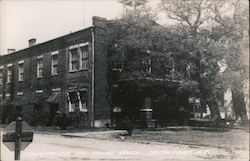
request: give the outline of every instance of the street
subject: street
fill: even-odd
[[[43,134],[35,133],[33,142],[21,153],[21,160],[30,161],[42,161],[46,160],[57,161],[68,161],[72,160],[76,161],[91,160],[91,161],[104,160],[110,161],[111,160],[129,160],[133,161],[138,160],[148,161],[165,160],[209,160],[207,159],[216,160],[216,159],[223,160],[249,160],[249,154],[247,149],[241,149],[233,150],[206,146],[186,145],[167,143],[141,143],[134,141],[122,141],[118,139],[111,140],[109,139],[101,139],[78,137],[66,137],[56,134]],[[4,145],[2,148],[2,161],[10,161],[14,160],[14,153],[9,151]]]

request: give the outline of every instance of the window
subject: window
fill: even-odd
[[[81,91],[79,92],[80,94],[80,102],[81,100],[80,104],[81,102],[81,107],[80,111],[85,112],[87,112],[88,102],[88,92],[86,91]]]
[[[166,60],[166,64],[164,64],[165,67],[163,68],[167,69],[164,71],[166,71],[166,75],[171,77],[172,76],[175,74],[175,67],[173,58],[170,58]]]
[[[145,72],[150,73],[152,72],[152,62],[151,58],[146,58],[142,60],[142,65],[145,71]]]
[[[79,48],[80,56],[80,69],[87,69],[88,67],[88,46],[84,46]]]
[[[186,72],[186,77],[189,78],[190,78],[191,74],[191,67],[192,66],[188,65],[187,65],[186,70],[185,74]]]
[[[78,57],[77,48],[73,48],[75,49],[71,49],[70,52],[70,57],[69,55],[70,62],[69,67],[70,71],[77,71],[78,69]]]
[[[4,69],[0,68],[0,85],[3,85],[3,70]]]
[[[23,92],[17,92],[17,96],[22,96],[23,94]]]
[[[72,72],[80,70],[88,69],[88,55],[89,55],[88,51],[88,47],[89,43],[87,42],[83,43],[82,43],[70,46],[69,49],[69,72]]]
[[[176,74],[176,70],[175,67],[176,69],[174,59],[172,59],[172,63],[170,64],[172,64],[172,68],[171,73],[172,78],[174,78]]]
[[[78,91],[70,92],[68,94],[69,110],[69,112],[73,112],[77,110],[83,112],[87,112],[88,102],[88,92],[85,90],[79,92]]]
[[[58,54],[54,54],[56,55],[52,55],[51,69],[51,75],[57,75],[58,73]]]
[[[38,58],[40,59],[37,59],[37,78],[42,78],[43,76],[43,61],[42,63],[43,59],[42,58]]]
[[[121,72],[123,69],[124,64],[123,63],[122,61],[114,60],[116,61],[112,61],[110,64],[113,71],[117,71]]]
[[[23,76],[24,74],[24,64],[22,63],[20,63],[18,67],[18,81],[23,81],[24,80]]]
[[[147,73],[151,73],[152,71],[152,62],[150,61],[153,61],[149,58],[150,59],[147,59],[146,71]]]
[[[37,94],[42,94],[43,92],[44,91],[39,89],[34,92]]]
[[[68,95],[69,108],[69,112],[73,112],[77,109],[79,105],[78,96],[76,92],[69,92]]]
[[[12,71],[10,67],[8,67],[7,70],[7,83],[11,83],[12,79]]]

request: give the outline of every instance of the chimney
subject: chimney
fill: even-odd
[[[95,26],[100,27],[105,29],[107,24],[107,20],[105,18],[94,16],[92,19],[93,26],[97,27]]]
[[[9,54],[15,52],[17,50],[13,49],[7,49],[7,53]]]
[[[37,39],[33,38],[29,40],[29,47],[31,47],[35,45],[36,44],[36,40]]]

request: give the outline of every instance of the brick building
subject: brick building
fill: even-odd
[[[16,52],[12,50],[12,53],[0,57],[0,95],[1,123],[7,123],[14,119],[17,114],[21,113],[24,120],[29,122],[34,121],[45,121],[39,118],[42,112],[48,120],[46,124],[51,125],[55,117],[59,113],[64,113],[77,119],[81,126],[102,126],[110,120],[110,110],[106,97],[107,76],[106,78],[107,59],[106,57],[107,53],[105,37],[106,31],[106,19],[97,17],[93,17],[93,26],[40,44],[35,44],[36,39],[30,39],[28,48]]]

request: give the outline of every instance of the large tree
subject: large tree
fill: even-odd
[[[243,22],[249,22],[247,18],[238,13],[230,18],[233,12],[221,12],[227,7],[237,7],[238,1],[229,1],[216,0],[180,0],[174,1],[166,0],[162,0],[161,6],[170,18],[179,22],[171,26],[164,27],[156,23],[155,17],[148,12],[135,12],[129,13],[113,23],[110,35],[110,53],[118,53],[110,55],[109,59],[113,66],[118,66],[114,69],[116,74],[110,74],[118,80],[138,80],[137,83],[146,78],[151,80],[152,85],[160,79],[167,80],[178,80],[180,83],[179,91],[183,91],[189,95],[195,95],[201,98],[202,106],[209,105],[212,115],[214,119],[220,119],[220,113],[218,104],[218,100],[222,101],[224,89],[230,86],[234,91],[233,95],[238,97],[233,97],[235,107],[235,111],[240,111],[238,115],[242,118],[245,118],[245,111],[239,109],[243,109],[244,99],[242,93],[242,86],[247,77],[234,77],[240,75],[247,71],[246,64],[242,63],[244,53],[246,53],[245,47],[250,43],[242,40],[247,38],[238,31],[249,30],[246,26],[241,24]],[[223,75],[221,73],[221,64],[226,64],[227,68]],[[241,14],[247,10],[239,10]]]
[[[218,105],[216,99],[223,94],[223,88],[229,87],[232,88],[233,94],[233,102],[236,115],[244,119],[246,118],[246,114],[243,90],[244,83],[248,78],[248,67],[244,58],[246,58],[246,54],[249,50],[247,46],[249,45],[248,37],[249,29],[248,2],[242,3],[242,1],[234,0],[229,1],[227,0],[178,0],[174,1],[170,0],[162,0],[160,6],[167,14],[170,19],[175,20],[180,24],[188,29],[190,33],[190,37],[194,39],[190,42],[193,48],[190,54],[194,55],[193,59],[194,65],[193,69],[197,71],[197,76],[195,79],[199,82],[200,97],[205,103],[209,105],[213,117],[220,116]],[[220,72],[221,64],[223,64],[228,67],[222,78]]]
[[[212,18],[218,24],[213,27],[214,34],[214,38],[223,43],[226,47],[226,51],[224,55],[224,64],[226,67],[226,69],[222,76],[223,81],[226,88],[230,88],[232,92],[233,106],[236,118],[241,119],[244,123],[247,119],[247,114],[245,98],[244,94],[244,90],[249,79],[249,2],[245,1],[233,0],[229,2],[224,0],[213,1],[211,8],[214,14]]]
[[[122,70],[120,79],[137,79],[150,78],[173,79],[179,79],[184,78],[182,70],[177,70],[178,66],[181,61],[185,61],[185,57],[180,57],[182,58],[177,60],[180,62],[174,62],[177,56],[184,53],[184,51],[178,47],[181,40],[185,33],[180,31],[176,28],[169,27],[169,28],[164,27],[156,23],[154,18],[150,16],[146,15],[138,15],[133,13],[124,16],[120,19],[114,21],[110,31],[111,31],[109,41],[111,54],[110,55],[109,60],[118,63],[119,69]],[[182,66],[185,68],[187,62],[183,62]]]
[[[220,49],[221,44],[214,41],[211,37],[211,31],[206,26],[210,20],[211,14],[211,9],[212,1],[208,0],[178,0],[174,1],[170,0],[162,0],[160,6],[167,14],[170,19],[175,20],[189,31],[189,35],[185,38],[188,43],[189,48],[185,48],[189,53],[190,60],[189,61],[192,66],[192,70],[195,70],[196,75],[190,78],[198,82],[198,88],[200,92],[199,96],[201,100],[201,104],[204,109],[206,104],[208,104],[213,118],[216,119],[220,119],[220,113],[217,101],[217,98],[221,97],[221,92],[219,92],[221,89],[220,83],[217,78],[219,71],[219,67],[218,62],[222,59],[220,55],[222,51]]]

